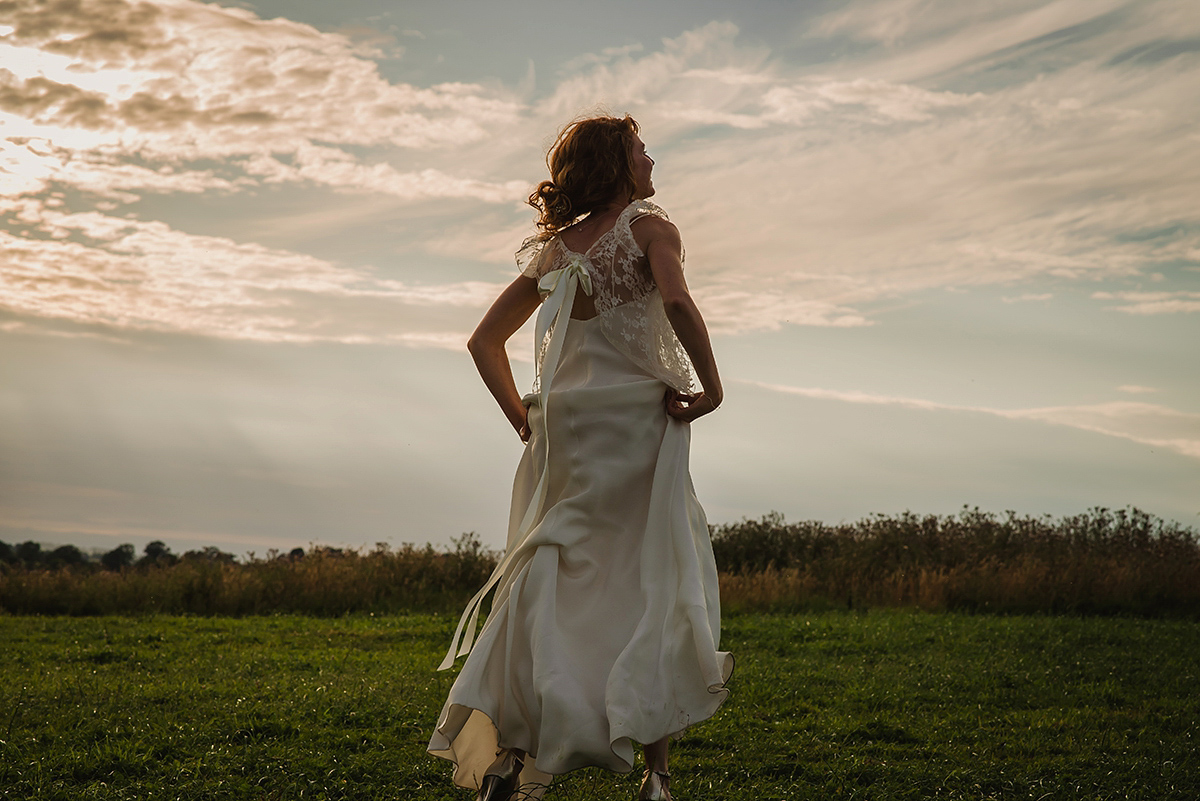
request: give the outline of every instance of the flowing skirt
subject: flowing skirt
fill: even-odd
[[[515,476],[510,525],[510,550],[548,459],[548,490],[526,548],[499,583],[488,619],[451,690],[429,744],[430,753],[455,762],[454,783],[475,789],[500,747],[525,749],[524,790],[548,785],[552,776],[590,765],[627,773],[634,763],[633,743],[652,743],[711,716],[728,695],[724,685],[732,671],[732,655],[718,650],[720,618],[716,571],[705,516],[695,496],[688,468],[690,427],[664,414],[665,384],[642,371],[608,342],[596,320],[570,320],[546,408],[530,407],[531,438]]]

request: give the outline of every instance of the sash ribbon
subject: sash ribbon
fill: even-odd
[[[561,355],[565,334],[578,288],[582,287],[586,295],[591,296],[593,291],[591,276],[587,269],[585,256],[569,252],[566,265],[543,275],[538,282],[539,292],[545,296],[536,320],[535,363],[548,333],[550,340],[538,369],[539,393],[525,396],[524,402],[540,405],[542,442],[549,455],[548,427],[546,423],[550,386]],[[496,587],[519,556],[530,550],[531,533],[541,514],[549,481],[549,458],[547,458],[530,503],[519,527],[515,541],[484,585],[470,601],[460,617],[449,650],[437,670],[450,669],[457,657],[468,654],[473,646],[482,601]]]

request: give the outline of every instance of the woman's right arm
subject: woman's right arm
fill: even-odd
[[[540,304],[541,300],[536,280],[521,275],[506,288],[488,310],[468,341],[467,347],[485,384],[523,441],[527,441],[529,437],[527,410],[516,387],[504,344],[529,318]]]
[[[703,392],[695,396],[676,393],[668,402],[667,410],[672,417],[689,422],[716,409],[723,400],[723,390],[705,323],[689,292],[683,275],[681,238],[675,225],[658,217],[646,217],[638,222],[639,230],[635,230],[635,238],[646,240],[638,243],[649,260],[650,268],[663,301],[666,314],[681,344],[691,360]]]

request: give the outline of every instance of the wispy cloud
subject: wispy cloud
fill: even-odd
[[[840,305],[834,300],[805,299],[800,292],[788,291],[796,282],[779,277],[764,286],[749,287],[736,282],[715,283],[703,286],[694,291],[698,302],[703,306],[709,326],[717,333],[737,333],[754,330],[777,330],[786,324],[837,327],[871,326],[872,322],[852,307]],[[811,287],[821,287],[822,281],[808,282]]]
[[[1020,409],[1007,409],[949,404],[922,399],[868,393],[782,385],[746,380],[749,385],[775,392],[817,399],[864,405],[895,406],[923,411],[984,414],[1011,420],[1032,421],[1073,428],[1171,450],[1200,460],[1200,414],[1185,413],[1160,405],[1129,401],[1116,401],[1107,403]]]
[[[1091,296],[1096,299],[1121,301],[1117,304],[1106,308],[1130,314],[1147,315],[1200,312],[1200,291],[1183,291],[1146,292],[1142,291],[1096,292]]]
[[[636,113],[659,160],[663,201],[687,234],[692,285],[716,298],[732,283],[744,297],[720,310],[725,331],[762,329],[786,320],[799,324],[870,320],[873,302],[935,288],[1140,277],[1167,262],[1194,263],[1200,248],[1200,219],[1192,199],[1200,188],[1200,172],[1190,132],[1200,120],[1190,99],[1200,82],[1200,60],[1186,50],[1155,60],[1123,56],[1160,43],[1200,36],[1200,22],[1178,2],[997,2],[965,7],[942,1],[857,3],[814,23],[806,33],[813,40],[855,39],[850,57],[798,68],[762,48],[745,46],[732,24],[712,23],[665,42],[660,50],[623,54],[569,75],[532,113],[546,121],[597,101]],[[829,280],[781,286],[778,275],[798,268]],[[838,310],[786,316],[764,310],[779,308]],[[1166,220],[1177,222],[1164,236],[1147,236]],[[1031,290],[1016,297],[1031,301],[1048,293]]]
[[[0,231],[5,258],[0,264],[1,306],[17,314],[145,330],[176,331],[227,338],[288,342],[320,341],[421,343],[442,345],[452,336],[461,348],[466,336],[442,333],[461,329],[460,309],[470,309],[469,318],[499,292],[503,284],[474,281],[435,285],[411,285],[339,266],[310,256],[216,237],[185,234],[160,222],[114,217],[97,212],[67,213],[30,200],[11,203],[16,219],[43,237],[19,237]]]
[[[241,162],[247,173],[262,178],[264,183],[311,183],[327,186],[343,192],[376,192],[407,200],[438,198],[474,199],[489,203],[519,202],[527,193],[528,187],[524,181],[493,182],[467,178],[454,177],[436,169],[402,172],[387,163],[364,164],[342,149],[304,144],[292,154],[292,163],[286,163],[270,155],[258,155]]]
[[[72,329],[65,329],[47,325],[40,325],[24,320],[10,320],[0,324],[0,331],[8,333],[16,333],[72,339],[89,339],[123,345],[131,345],[135,342],[129,338],[113,336],[96,331],[78,328]]]

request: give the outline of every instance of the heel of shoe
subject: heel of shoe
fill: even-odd
[[[638,801],[671,801],[669,786],[670,774],[665,772],[654,771],[647,769],[638,795]]]
[[[523,760],[510,750],[504,749],[498,752],[497,758],[487,770],[480,784],[477,801],[509,801],[515,797],[520,784],[520,774],[523,768]]]
[[[480,785],[477,801],[510,801],[516,790],[516,782],[503,776],[494,775],[486,775]]]

